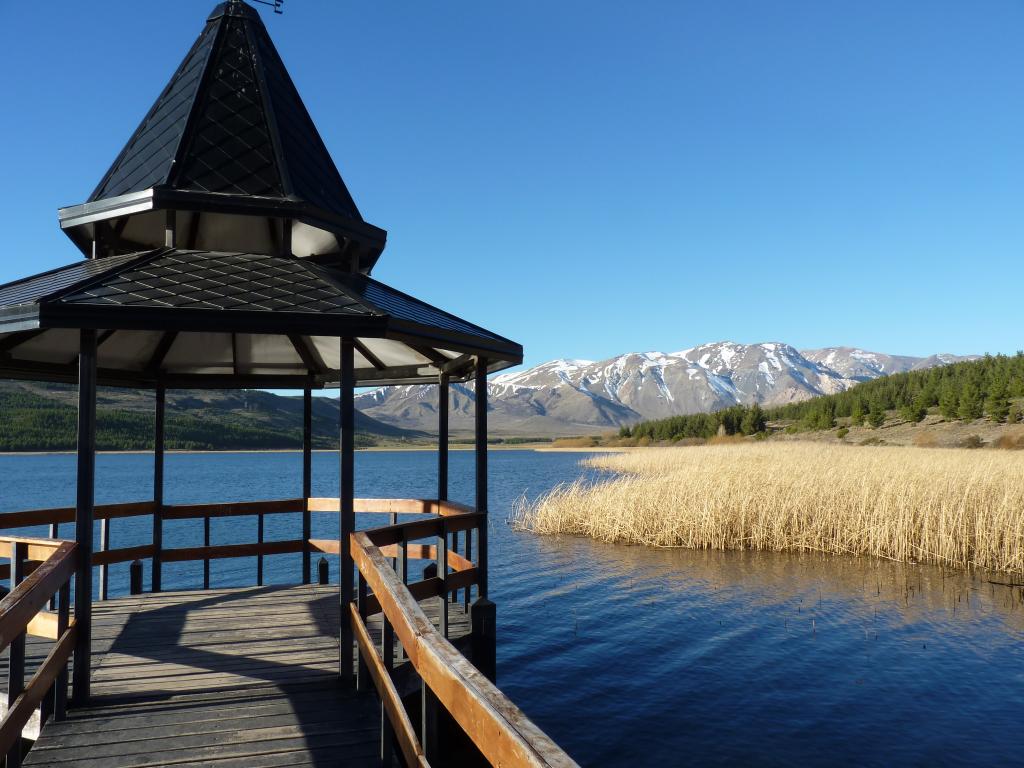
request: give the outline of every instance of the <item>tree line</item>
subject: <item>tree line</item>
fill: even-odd
[[[755,404],[751,406],[736,405],[713,413],[684,415],[646,421],[619,429],[619,437],[665,442],[691,438],[707,439],[716,435],[754,435],[764,432],[768,421],[790,421],[796,430],[822,430],[834,428],[841,417],[850,425],[878,427],[884,423],[888,413],[895,410],[904,421],[921,422],[931,408],[937,408],[944,419],[970,421],[985,418],[997,423],[1018,423],[1024,420],[1024,351],[1012,356],[999,355],[886,376],[858,384],[846,391],[767,409]]]
[[[165,418],[165,446],[173,450],[269,450],[302,448],[302,428],[278,428],[229,413],[217,414],[206,413],[201,417],[168,412]],[[74,450],[77,445],[77,408],[27,392],[0,391],[0,452]],[[117,408],[98,408],[96,444],[98,450],[151,450],[153,446],[153,414]],[[315,448],[338,448],[338,434],[317,434],[314,429],[313,444]],[[356,447],[367,447],[377,444],[372,435],[356,432],[355,441]]]
[[[844,392],[769,409],[766,413],[770,420],[790,420],[802,429],[827,429],[835,426],[838,418],[848,419],[850,425],[880,427],[889,411],[897,411],[900,418],[908,422],[920,422],[933,407],[947,420],[973,421],[984,417],[996,423],[1019,423],[1024,415],[1019,398],[1024,398],[1024,352],[1012,356],[1000,355],[891,375],[859,384]]]
[[[620,428],[619,438],[647,439],[653,441],[677,441],[683,439],[708,439],[719,434],[748,436],[763,433],[766,429],[766,414],[758,404],[750,406],[737,405],[711,413],[674,416],[662,419],[641,422],[631,427],[627,426]]]

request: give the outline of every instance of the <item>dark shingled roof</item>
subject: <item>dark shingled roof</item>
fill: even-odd
[[[210,312],[211,328],[228,322],[222,313],[283,313],[313,316],[319,322],[323,315],[401,324],[403,329],[429,329],[435,338],[452,333],[452,338],[517,350],[513,342],[410,296],[365,275],[348,273],[295,257],[169,249],[156,250],[80,262],[0,288],[0,308],[29,304],[85,308],[198,311]],[[283,321],[279,332],[292,330]],[[340,336],[345,328],[337,327]]]
[[[222,3],[211,13],[205,28],[157,100],[88,201],[92,202],[157,187],[181,190],[303,200],[316,207],[347,218],[362,221],[357,208],[256,11],[242,3]]]

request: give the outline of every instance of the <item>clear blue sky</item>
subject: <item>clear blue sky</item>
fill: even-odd
[[[263,13],[270,31],[365,218],[390,232],[375,276],[525,344],[528,364],[563,356],[599,359],[630,350],[675,350],[710,340],[783,341],[802,347],[844,344],[903,354],[1012,352],[1024,346],[1024,304],[1020,290],[1024,237],[1024,3],[1014,0],[980,2],[619,2],[527,0],[511,3],[286,0],[284,16]],[[2,4],[3,118],[0,123],[1,224],[0,282],[60,265],[78,257],[56,224],[56,207],[83,202],[157,95],[202,27],[212,0],[7,3]]]

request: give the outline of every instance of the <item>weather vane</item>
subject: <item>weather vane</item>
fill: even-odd
[[[275,14],[283,14],[282,8],[284,0],[253,0],[253,1],[267,6],[271,6]]]

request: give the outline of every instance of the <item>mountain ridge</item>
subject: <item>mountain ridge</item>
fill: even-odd
[[[884,354],[846,346],[801,350],[779,341],[744,344],[722,340],[673,352],[630,352],[600,361],[566,358],[552,360],[524,370],[500,374],[489,381],[489,422],[493,433],[525,435],[562,435],[600,432],[649,419],[712,411],[738,404],[776,406],[843,391],[860,382],[895,373],[978,357],[937,354],[924,357]],[[408,429],[436,431],[436,387],[425,385],[380,388],[356,396],[357,408],[381,422]],[[452,430],[471,430],[475,398],[472,385],[453,384],[449,419]]]

